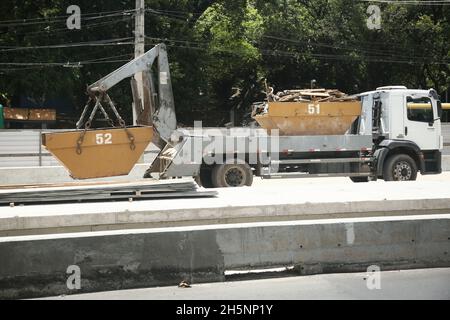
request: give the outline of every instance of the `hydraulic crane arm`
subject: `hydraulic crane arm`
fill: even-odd
[[[143,101],[137,101],[137,89],[134,78],[132,79],[133,99],[138,111],[140,124],[152,124],[162,139],[169,143],[173,130],[176,130],[177,124],[172,88],[169,65],[166,48],[164,44],[159,44],[141,56],[136,58],[88,87],[88,93],[92,95],[104,93],[123,80],[132,77],[136,74],[143,72],[144,91],[143,94]],[[156,73],[155,77],[153,73],[153,65],[157,60]],[[157,80],[157,90],[155,90],[154,80]]]

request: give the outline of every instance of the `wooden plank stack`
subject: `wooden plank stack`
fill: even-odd
[[[317,102],[338,102],[355,100],[355,98],[344,93],[336,89],[296,89],[294,90],[287,90],[281,91],[275,94],[269,92],[269,102],[310,102],[312,101]]]

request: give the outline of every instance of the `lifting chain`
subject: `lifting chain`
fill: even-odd
[[[77,140],[76,153],[81,156],[82,152],[82,145],[84,141],[85,136],[87,132],[91,127],[93,121],[98,110],[100,110],[111,127],[115,127],[114,122],[108,115],[101,103],[102,100],[106,100],[109,106],[113,111],[115,115],[118,120],[119,126],[124,129],[130,143],[130,149],[135,151],[136,147],[135,142],[135,138],[131,132],[128,129],[125,122],[120,115],[117,110],[110,97],[106,93],[102,93],[97,97],[93,96],[89,97],[88,101],[86,105],[83,110],[82,114],[79,120],[76,125],[77,129],[81,129],[85,117],[92,101],[95,100],[95,105],[88,119],[84,124],[84,128]]]
[[[125,131],[130,142],[130,149],[134,151],[136,149],[135,142],[135,138],[132,134],[126,127],[125,121],[122,118],[118,112],[109,95],[105,94],[105,97],[110,107],[113,111],[118,120],[119,124]]]

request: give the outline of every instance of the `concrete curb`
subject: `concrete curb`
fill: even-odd
[[[111,230],[206,225],[257,222],[318,219],[363,217],[412,215],[446,213],[450,210],[450,198],[442,199],[393,200],[377,201],[362,201],[319,203],[312,203],[240,206],[215,207],[182,209],[152,209],[140,211],[131,211],[127,209],[121,211],[74,213],[66,212],[57,214],[35,213],[28,215],[13,215],[14,210],[10,210],[11,214],[6,214],[0,217],[0,236],[11,236],[62,233],[101,231]],[[45,211],[45,207],[37,207]]]
[[[194,283],[223,281],[227,270],[294,266],[298,274],[307,274],[345,272],[365,272],[370,265],[377,265],[383,270],[450,266],[450,215],[340,219],[233,225],[99,232],[80,234],[35,236],[0,238],[0,298],[26,298],[88,292],[168,285],[175,285],[184,280]],[[69,276],[66,272],[69,265],[78,265],[81,271],[81,290],[71,291],[67,289],[66,282]]]

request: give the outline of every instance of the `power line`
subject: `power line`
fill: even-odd
[[[446,0],[447,1],[426,1],[406,0],[358,0],[364,2],[381,3],[397,5],[410,5],[427,6],[440,5],[438,6],[445,5],[450,5],[450,1]]]
[[[42,68],[47,67],[82,67],[83,65],[96,64],[100,64],[104,63],[106,64],[122,62],[129,62],[133,55],[132,53],[127,53],[129,54],[124,54],[94,59],[89,59],[76,61],[58,62],[36,62],[32,63],[24,62],[0,62],[0,67],[1,70],[13,71],[20,70],[29,70]],[[22,67],[20,68],[6,68],[8,66],[15,67]],[[118,58],[124,58],[127,56],[128,60],[120,59]],[[6,66],[6,67],[1,67],[2,66]]]
[[[398,50],[390,49],[381,49],[369,48],[371,49],[357,47],[349,45],[344,46],[332,45],[311,42],[307,41],[303,41],[272,36],[262,36],[265,38],[288,42],[298,44],[303,44],[307,46],[321,47],[334,49],[346,51],[356,51],[361,54],[367,54],[369,55],[374,54],[380,57],[385,57],[409,59],[427,59],[430,58],[425,56],[407,55],[398,54]]]
[[[203,44],[207,45],[209,43],[205,41],[183,40],[165,38],[153,37],[147,36],[144,38],[151,40],[155,40],[164,42],[168,41],[172,42],[176,42],[192,44]]]
[[[78,47],[101,46],[115,46],[130,45],[135,43],[133,42],[122,42],[133,39],[129,36],[128,38],[124,38],[112,39],[96,41],[84,42],[69,44],[48,45],[44,46],[35,46],[17,47],[0,50],[0,52],[22,51],[23,50],[48,49],[54,49],[65,48]]]
[[[373,62],[398,63],[399,64],[421,64],[426,61],[419,61],[411,58],[403,57],[364,56],[365,57],[355,57],[348,55],[313,53],[308,52],[306,55],[320,60],[335,60],[346,61],[351,60]],[[291,52],[279,50],[267,49],[258,49],[262,56],[278,56],[295,58],[299,56],[299,52]],[[174,40],[174,41],[183,43],[186,45],[178,44],[166,44],[167,46],[192,50],[197,50],[206,51],[210,49],[206,46],[200,46],[199,43],[193,43],[188,41]],[[429,60],[425,63],[436,65],[448,65],[450,62],[441,60],[439,61]],[[234,50],[220,48],[216,50],[219,52],[227,53],[235,55],[239,55],[240,53]]]
[[[204,13],[202,12],[192,12],[188,11],[174,10],[156,9],[146,9],[148,10],[152,10],[156,12],[177,14],[194,15],[201,15]]]
[[[0,21],[0,24],[3,23],[23,22],[39,20],[58,19],[67,18],[68,14],[64,16],[53,16],[49,17],[33,18],[28,18],[12,20],[6,20]],[[80,15],[82,16],[89,16],[105,14],[110,14],[122,12],[134,12],[134,8],[133,10],[124,10],[108,11],[102,12],[84,13]]]
[[[318,44],[326,47],[335,48],[341,49],[349,51],[354,50],[361,54],[365,54],[367,58],[374,59],[383,59],[395,62],[401,61],[407,63],[413,60],[417,62],[420,60],[430,60],[430,57],[425,56],[416,56],[393,54],[385,54],[381,51],[376,50],[374,51],[365,51],[364,49],[356,48],[349,48],[337,46],[330,45]],[[173,39],[162,38],[146,37],[147,39],[151,40],[164,41],[162,42],[169,41],[174,43],[178,43],[184,44],[183,48],[192,49],[207,49],[208,42],[203,42],[193,41]],[[337,57],[347,57],[348,55],[325,54],[321,53],[306,52],[305,54],[320,58],[326,58],[334,56]],[[288,53],[290,56],[293,53],[286,51],[274,49],[260,49],[261,52],[274,52],[281,53],[279,52]],[[446,64],[450,63],[449,59],[441,59],[442,64]],[[277,38],[275,39],[282,40],[287,40],[295,43],[296,41],[292,39]],[[226,49],[220,50],[217,51],[229,52],[230,50]],[[311,45],[315,45],[315,43],[307,43]],[[299,54],[299,52],[295,52],[295,56]]]
[[[414,64],[422,63],[426,61],[418,61],[418,59],[428,60],[430,57],[405,56],[397,55],[399,56],[379,55],[371,56],[359,57],[353,57],[348,55],[338,54],[327,54],[306,52],[305,54],[314,58],[329,60],[359,60],[383,62]],[[133,38],[121,38],[117,39],[113,39],[80,43],[71,44],[29,47],[18,47],[0,50],[0,52],[34,49],[43,49],[64,48],[90,46],[105,46],[128,45],[135,44],[132,42],[119,42],[129,40]],[[207,46],[208,42],[193,41],[151,37],[145,38],[151,40],[156,44],[161,41],[165,42],[169,41],[178,44],[166,44],[171,47],[181,48],[195,50],[201,50],[205,51],[209,49]],[[292,57],[297,57],[300,52],[292,52],[274,49],[260,49],[261,55]],[[18,63],[10,62],[8,63],[0,63],[0,65],[16,65],[20,66],[49,65],[63,65],[68,63]],[[438,62],[429,60],[425,62],[432,64],[450,64],[448,60],[444,59]],[[106,60],[112,57],[107,57],[88,61],[80,62],[84,64],[93,63],[96,61]],[[239,52],[223,48],[216,51],[228,53],[239,54]],[[292,39],[277,38],[280,40],[287,40],[291,42],[297,42]],[[330,48],[347,49],[337,46],[329,45]],[[373,54],[373,52],[365,52],[363,51],[359,53]],[[121,62],[129,60],[118,60],[112,62]],[[316,45],[313,42],[308,44]],[[358,48],[352,48],[352,50],[357,49]]]
[[[0,63],[0,66],[70,66],[83,65],[92,64],[113,63],[124,62],[128,62],[131,60],[126,60],[122,59],[120,60],[96,61],[92,62],[88,61],[80,62],[57,62],[53,63],[47,62],[48,63],[43,62],[31,63]]]
[[[148,13],[159,16],[163,16],[169,18],[169,19],[178,21],[187,22],[187,21],[189,17],[185,15],[181,15],[172,13],[159,11],[154,9],[146,9],[146,13]]]
[[[66,27],[63,28],[53,29],[51,29],[32,32],[28,32],[14,33],[15,36],[22,35],[26,35],[28,39],[29,38],[34,38],[39,35],[41,34],[45,34],[50,35],[48,34],[65,33],[72,33],[78,30],[70,30]],[[122,22],[128,22],[133,18],[130,16],[126,16],[119,20],[108,21],[95,23],[85,24],[83,24],[83,30],[85,29],[89,29],[95,27],[116,24]],[[6,31],[5,34],[7,33]]]
[[[48,19],[43,21],[29,21],[25,20],[19,20],[24,22],[4,23],[0,22],[0,26],[1,28],[6,27],[12,27],[25,26],[41,24],[48,24],[61,22],[66,21],[69,16],[68,14],[67,16],[63,16],[53,19],[52,17],[49,21]],[[81,18],[86,17],[82,20],[84,21],[88,21],[107,18],[128,15],[129,15],[136,10],[124,10],[126,11],[121,11],[113,13],[107,14],[101,15],[103,14],[99,13],[98,12],[96,16],[88,16],[81,14]]]

